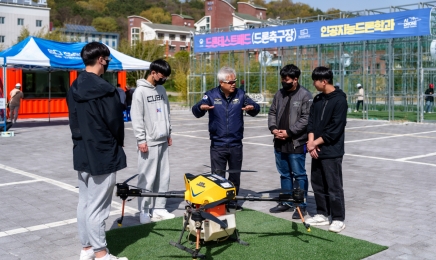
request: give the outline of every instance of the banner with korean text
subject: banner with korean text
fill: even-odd
[[[432,8],[421,9],[383,14],[316,22],[300,24],[296,24],[247,30],[229,32],[198,35],[194,35],[194,44],[193,48],[195,53],[224,51],[250,49],[258,49],[280,47],[310,45],[345,42],[383,39],[430,35],[430,25]]]

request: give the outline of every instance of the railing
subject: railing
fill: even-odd
[[[17,5],[29,6],[42,7],[47,7],[47,0],[0,0],[0,3],[6,4]]]

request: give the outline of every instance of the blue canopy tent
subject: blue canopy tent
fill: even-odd
[[[6,111],[5,105],[7,95],[6,90],[7,83],[6,68],[19,68],[29,70],[41,70],[49,72],[49,100],[51,97],[51,85],[50,72],[57,70],[81,70],[86,69],[81,58],[80,53],[86,42],[68,43],[52,41],[30,36],[17,44],[1,52],[0,53],[0,63],[3,68],[3,90],[4,96],[0,103],[0,109],[5,110],[4,115]],[[109,64],[108,71],[121,71],[148,70],[150,62],[134,58],[117,51],[108,46],[111,53],[112,60]],[[3,119],[6,130],[6,115]],[[49,121],[50,119],[50,105],[49,107]]]

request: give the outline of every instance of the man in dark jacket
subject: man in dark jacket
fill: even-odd
[[[433,98],[434,92],[434,86],[431,82],[429,85],[429,87],[425,92],[425,98],[426,104],[425,109],[425,113],[431,113],[433,112],[434,96]]]
[[[281,185],[281,189],[290,191],[293,190],[293,182],[295,181],[299,188],[306,191],[308,188],[308,181],[305,167],[307,134],[307,126],[310,108],[312,101],[312,95],[309,91],[299,84],[298,80],[301,72],[297,66],[291,64],[283,67],[280,72],[282,88],[275,95],[270,108],[268,116],[268,128],[274,136],[274,150],[277,169],[280,175]],[[275,207],[270,209],[270,213],[277,213],[292,210],[294,205],[291,203],[280,203]],[[306,215],[306,201],[298,205],[303,216]],[[296,210],[293,215],[293,219],[300,219],[299,212]],[[305,197],[307,197],[307,192],[305,192]],[[285,192],[291,194],[293,192]]]
[[[244,91],[235,87],[237,82],[235,69],[228,67],[222,67],[219,71],[217,75],[219,86],[206,92],[202,100],[192,107],[192,111],[195,117],[200,118],[209,112],[209,130],[211,143],[210,152],[211,164],[212,172],[216,173],[224,177],[227,163],[229,167],[229,179],[235,186],[238,195],[240,184],[240,171],[242,166],[243,152],[243,147],[242,143],[244,127],[243,114],[244,110],[251,116],[255,116],[259,113],[260,109],[259,105],[246,95]],[[241,209],[239,205],[233,204],[237,209]]]
[[[314,217],[305,222],[311,225],[330,225],[329,231],[336,232],[342,231],[345,227],[344,221],[345,217],[345,209],[342,174],[342,161],[344,153],[344,135],[348,105],[346,95],[342,90],[333,86],[333,72],[329,69],[323,66],[315,68],[312,74],[313,83],[317,90],[322,92],[314,98],[310,113],[307,129],[308,133],[308,141],[307,148],[312,158],[311,178],[311,182],[315,198],[317,213]],[[331,225],[328,217],[331,216]]]
[[[81,56],[86,68],[73,83],[67,95],[67,100],[69,112],[69,120],[73,143],[73,153],[74,169],[78,171],[79,195],[79,201],[77,209],[77,217],[79,236],[83,248],[80,256],[80,260],[93,259],[103,259],[108,260],[119,259],[128,260],[124,257],[118,258],[110,254],[108,250],[105,235],[105,221],[109,216],[114,186],[116,179],[116,172],[126,167],[126,158],[123,148],[124,133],[123,108],[116,88],[100,77],[107,69],[111,59],[109,49],[103,44],[96,42],[91,42],[84,46],[81,52]]]

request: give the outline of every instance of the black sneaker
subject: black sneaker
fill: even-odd
[[[292,215],[292,219],[300,219],[300,216],[297,209],[294,212],[293,217]],[[307,211],[306,208],[300,208],[301,213],[303,217],[306,215],[307,215]]]
[[[277,213],[284,212],[290,210],[291,210],[294,208],[286,204],[279,203],[276,207],[271,208],[269,211],[271,213]]]

